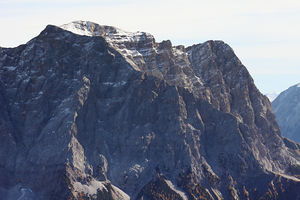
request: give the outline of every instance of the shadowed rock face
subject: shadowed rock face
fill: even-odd
[[[299,146],[282,138],[271,108],[270,102],[256,88],[250,75],[229,46],[221,41],[210,41],[186,48],[182,46],[173,47],[170,41],[156,42],[152,35],[143,32],[131,33],[122,31],[117,28],[79,21],[59,27],[49,26],[37,37],[25,44],[16,48],[2,48],[0,54],[0,132],[1,136],[0,155],[0,195],[12,199],[24,194],[33,199],[79,199],[83,198],[100,199],[231,199],[244,199],[271,198],[288,199],[290,194],[299,199],[299,181],[296,177],[299,160]]]
[[[300,122],[299,124],[300,116],[300,83],[298,84],[293,86],[282,92],[272,103],[273,109],[278,123],[281,129],[282,133],[282,135],[295,141],[299,143],[300,141]]]

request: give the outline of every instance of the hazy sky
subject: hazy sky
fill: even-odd
[[[264,93],[279,92],[300,81],[300,0],[294,0],[187,0],[181,1],[175,0],[60,0],[0,0],[0,47],[13,47],[25,43],[40,33],[47,24],[61,25],[76,20],[87,20],[102,24],[115,26],[128,31],[145,31],[154,35],[157,41],[170,39],[174,45],[182,44],[186,46],[197,43],[202,43],[208,40],[223,40],[231,46],[253,77],[258,88]]]

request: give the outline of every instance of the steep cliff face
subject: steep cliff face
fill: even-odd
[[[1,140],[0,193],[8,199],[22,196],[34,199],[79,199],[83,198],[104,199],[241,199],[273,198],[288,199],[290,194],[299,199],[299,181],[296,177],[299,160],[299,146],[283,140],[273,114],[270,103],[256,88],[250,75],[229,46],[221,41],[210,41],[186,48],[182,46],[172,46],[170,41],[156,42],[153,36],[144,32],[130,33],[108,26],[102,26],[89,22],[80,21],[58,27],[49,25],[40,35],[24,45],[12,49],[2,48],[0,55],[0,128]]]
[[[300,141],[300,126],[299,122],[300,118],[300,83],[298,84],[293,86],[282,92],[272,103],[273,109],[278,123],[281,129],[282,133],[282,135],[291,139],[294,140],[299,143]]]

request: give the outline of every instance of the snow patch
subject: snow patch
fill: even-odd
[[[12,71],[13,71],[17,68],[14,66],[5,66],[3,67],[5,70]]]
[[[147,39],[151,39],[147,43],[152,49],[152,41],[154,41],[154,37],[151,34],[143,32],[127,32],[118,28],[111,26],[99,25],[95,23],[86,21],[76,21],[59,27],[63,29],[79,35],[91,36],[101,36],[111,45],[125,58],[129,58],[130,61],[134,61],[133,58],[143,56],[140,52],[135,49],[129,49],[125,44],[134,43],[139,43],[140,41],[144,41]],[[88,44],[85,48],[89,48],[92,44]]]
[[[221,192],[219,190],[212,188],[211,188],[213,193],[217,196],[218,199],[224,199]],[[206,189],[209,194],[211,193]]]
[[[181,51],[183,50],[178,49],[175,47],[173,47],[172,50],[173,50],[173,54],[176,56],[180,56],[185,54],[185,52]]]
[[[295,86],[298,87],[299,87],[300,89],[300,83]]]
[[[32,193],[33,193],[31,189],[30,188],[22,187],[20,188],[21,196],[16,200],[23,200],[28,199],[27,194],[31,195],[29,194]]]
[[[134,49],[135,50],[123,49],[121,51],[122,55],[126,56],[129,57],[127,56],[135,57],[142,56],[138,51]]]
[[[79,193],[82,193],[87,194],[92,196],[97,194],[97,190],[102,190],[100,191],[106,190],[104,191],[108,192],[108,190],[105,185],[106,182],[102,182],[94,180],[93,180],[86,185],[79,182],[75,182],[73,185],[75,191]],[[122,200],[130,200],[130,197],[124,192],[115,186],[113,185],[111,185],[112,189],[113,190],[111,196],[112,194],[113,199]]]
[[[165,181],[171,189],[181,196],[183,200],[188,200],[188,198],[185,193],[175,186],[173,184],[170,180],[165,180]]]
[[[107,192],[107,188],[104,185],[104,184],[98,181],[93,180],[88,184],[90,185],[85,185],[79,182],[75,182],[73,185],[75,191],[77,192],[81,192],[85,194],[93,195],[97,194],[97,190],[100,189],[101,191],[106,190]]]
[[[118,43],[122,43],[128,41],[132,42],[145,39],[145,35],[149,35],[149,34],[141,32],[136,32],[134,33],[125,31],[118,28],[112,26],[100,25],[92,22],[86,21],[75,21],[61,26],[59,27],[63,29],[79,35],[92,36],[103,36],[107,39],[118,41]]]
[[[59,27],[61,28],[76,34],[80,35],[91,36],[96,35],[94,36],[101,35],[101,32],[93,32],[93,28],[91,26],[90,22],[86,22],[76,21],[77,22],[72,22],[68,24],[65,24]]]
[[[143,172],[144,168],[145,167],[140,166],[142,165],[136,164],[130,168],[129,171],[132,172],[133,172],[137,175]]]
[[[101,84],[108,86],[117,87],[125,85],[127,82],[125,81],[122,81],[118,82],[104,82]]]
[[[115,186],[113,185],[111,185],[114,191],[113,195],[112,193],[113,199],[127,200],[130,200],[130,196],[128,195],[124,192]]]
[[[170,56],[176,60],[176,67],[184,68],[190,65],[188,58],[188,54],[185,50],[184,46],[178,46],[170,48],[159,48],[159,44],[155,43],[155,39],[151,34],[144,32],[128,32],[112,26],[100,25],[92,22],[84,21],[76,21],[62,26],[60,27],[76,34],[88,36],[101,36],[112,47],[121,54],[124,59],[129,63],[133,70],[147,72],[156,77],[163,78],[165,74],[164,69],[170,64],[166,62],[158,62],[160,55],[164,58],[166,56]],[[178,76],[180,77],[169,78],[168,81],[172,84],[180,84],[187,88],[191,88],[194,84],[198,84],[202,85],[202,81],[193,75]],[[104,82],[103,85],[114,87],[119,87],[126,84],[125,80],[118,82]],[[203,55],[207,55],[206,48],[200,47],[201,52]],[[88,43],[85,48],[89,49],[94,44]],[[189,80],[193,78],[190,82]]]
[[[292,180],[296,182],[300,182],[300,179],[296,177],[287,175],[285,174],[275,172],[271,172],[277,175],[279,175],[285,178]]]

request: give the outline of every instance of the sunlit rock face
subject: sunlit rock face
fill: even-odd
[[[249,199],[268,198],[288,199],[292,197],[299,198],[299,182],[297,178],[299,162],[299,145],[282,138],[268,99],[257,90],[250,75],[229,46],[221,41],[210,41],[189,47],[173,46],[170,41],[156,42],[152,35],[144,32],[130,33],[111,26],[103,26],[90,22],[78,21],[58,27],[49,25],[41,34],[24,45],[14,48],[2,48],[0,54],[0,135],[1,139],[0,152],[0,195],[8,199],[24,198],[37,199],[170,199]]]
[[[299,124],[300,118],[300,83],[291,87],[284,91],[272,102],[273,110],[282,133],[282,135],[295,141],[299,143],[300,141],[300,122]]]

